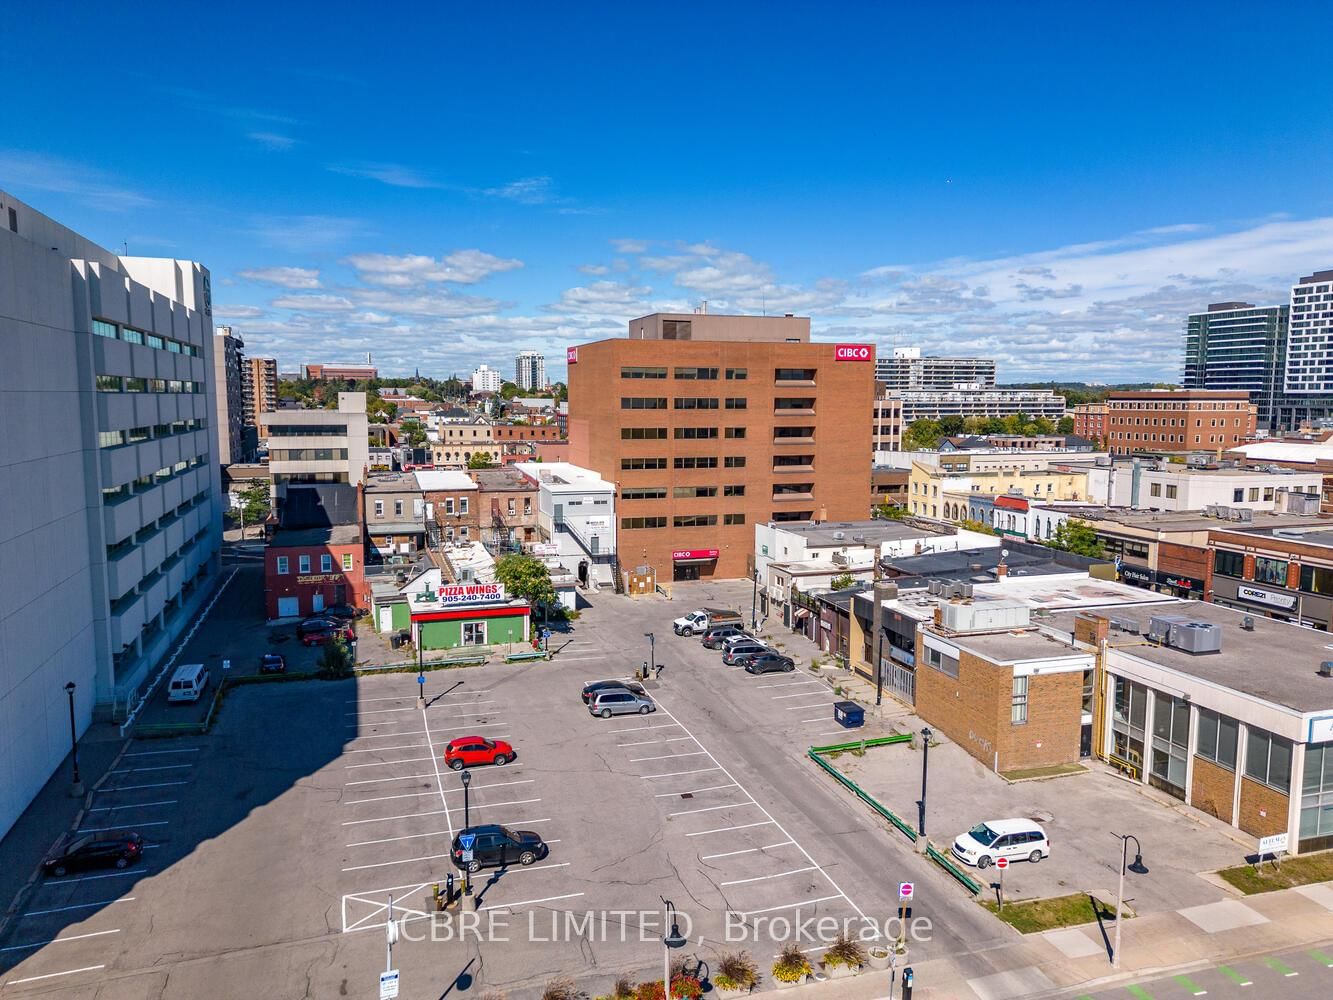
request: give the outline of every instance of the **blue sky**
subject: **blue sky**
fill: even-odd
[[[279,5],[135,5],[133,21],[106,4],[12,13],[1,79],[10,97],[0,138],[0,186],[110,248],[199,259],[213,271],[216,318],[241,330],[251,354],[276,354],[285,370],[304,362],[356,361],[370,351],[385,374],[465,374],[481,361],[509,372],[517,349],[542,349],[559,378],[565,344],[624,334],[627,319],[658,309],[810,314],[818,337],[996,356],[1002,378],[1127,380],[1176,377],[1184,315],[1222,298],[1277,303],[1297,276],[1333,266],[1332,111],[1318,88],[1319,70],[1294,56],[1291,31],[1311,7],[1212,5],[778,4],[319,5],[298,12]]]

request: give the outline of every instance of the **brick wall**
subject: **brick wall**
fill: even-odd
[[[1029,677],[1028,723],[1021,725],[1008,724],[1011,694],[1004,700],[1005,724],[1001,728],[1000,765],[1002,770],[1039,767],[1078,761],[1080,753],[1082,686],[1082,672],[1077,671]]]
[[[1241,783],[1239,826],[1245,832],[1257,837],[1267,836],[1286,831],[1288,827],[1288,813],[1289,801],[1288,796],[1243,776]]]
[[[1234,772],[1208,760],[1195,756],[1193,768],[1193,780],[1191,790],[1191,805],[1230,825],[1232,819],[1234,799]]]

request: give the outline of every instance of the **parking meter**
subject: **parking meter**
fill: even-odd
[[[902,992],[902,1000],[912,1000],[913,986],[913,981],[914,977],[912,968],[910,966],[903,969]]]

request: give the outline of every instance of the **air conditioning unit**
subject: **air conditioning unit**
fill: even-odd
[[[942,589],[942,585],[940,581],[936,580],[929,580],[927,587],[927,592],[934,596],[940,596]]]
[[[1212,623],[1192,621],[1173,625],[1170,632],[1169,641],[1171,646],[1196,655],[1221,651],[1222,633],[1220,626]]]
[[[1333,678],[1333,661],[1323,661],[1320,665],[1318,672],[1319,676],[1327,678]]]
[[[832,537],[836,540],[841,540],[846,537],[845,532],[841,531],[835,531]]]
[[[1240,625],[1241,629],[1248,631],[1254,631],[1255,625],[1254,617],[1246,615],[1242,619]]]
[[[832,553],[831,560],[833,564],[841,566],[846,566],[851,564],[851,560],[848,554],[844,551],[840,551]]]

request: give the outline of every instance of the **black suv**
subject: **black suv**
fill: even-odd
[[[751,634],[746,629],[737,624],[727,624],[709,628],[703,635],[702,643],[705,648],[714,649],[721,647],[725,639],[735,636],[745,636]]]
[[[550,850],[535,831],[511,830],[502,825],[492,824],[465,828],[455,838],[452,845],[451,858],[457,867],[474,873],[484,867],[502,867],[515,863],[526,866],[545,858]],[[465,833],[474,835],[472,860],[464,864],[461,838]]]
[[[343,622],[350,622],[360,619],[368,614],[367,609],[359,608],[345,604],[334,604],[323,609],[319,614],[325,617],[334,619]]]
[[[795,669],[793,659],[774,652],[765,652],[745,657],[740,661],[748,674],[761,674],[771,672],[789,672]]]
[[[43,862],[43,874],[60,877],[68,872],[96,868],[111,867],[122,869],[142,857],[143,838],[135,832],[88,835],[57,844],[56,848]]]

